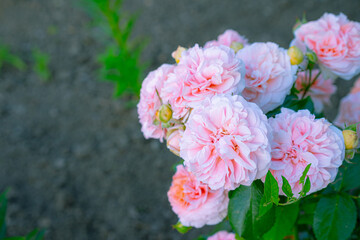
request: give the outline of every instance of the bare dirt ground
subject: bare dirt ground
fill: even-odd
[[[8,66],[0,72],[0,190],[10,187],[9,197],[8,228],[10,236],[24,234],[36,227],[47,229],[46,239],[62,240],[67,239],[193,239],[203,230],[193,230],[183,237],[170,227],[178,220],[168,204],[166,193],[170,185],[172,174],[171,167],[178,159],[156,140],[145,140],[142,135],[135,108],[127,108],[124,100],[112,98],[112,85],[98,80],[96,55],[104,50],[97,40],[101,32],[91,27],[89,17],[82,11],[81,4],[76,0],[0,0],[0,41],[10,46],[12,50],[24,59],[29,66],[27,71],[19,72]],[[352,20],[360,21],[360,0],[348,1],[312,0],[298,1],[276,0],[249,1],[184,0],[180,1],[158,0],[127,0],[124,7],[129,11],[139,11],[140,15],[135,30],[135,35],[149,36],[150,41],[144,53],[144,59],[150,63],[150,70],[165,62],[173,62],[169,54],[179,45],[187,47],[213,39],[227,28],[235,29],[252,41],[271,41],[279,43],[283,47],[287,47],[292,38],[291,30],[296,18],[306,12],[308,20],[317,19],[325,12],[344,13]],[[32,71],[31,50],[37,47],[50,55],[52,76],[49,82],[43,82]],[[334,117],[338,104],[338,99],[346,94],[352,82],[338,81],[339,91],[333,99],[333,105],[326,114],[330,118]]]

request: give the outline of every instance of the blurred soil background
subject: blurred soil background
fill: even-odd
[[[110,82],[99,81],[97,55],[103,52],[105,46],[98,41],[101,31],[92,25],[79,0],[0,0],[0,41],[10,47],[12,51],[23,59],[29,67],[22,73],[7,65],[0,71],[0,191],[10,187],[7,221],[9,236],[25,234],[36,227],[46,229],[46,239],[60,240],[69,239],[158,239],[191,239],[208,230],[192,230],[183,237],[170,226],[178,221],[171,209],[166,194],[171,182],[172,172],[171,167],[178,159],[167,150],[165,145],[155,140],[145,140],[141,132],[135,107],[129,107],[125,100],[113,98],[113,86]],[[275,0],[249,1],[183,0],[179,1],[159,0],[126,0],[124,4],[125,11],[140,13],[134,31],[134,36],[146,36],[149,40],[142,57],[149,63],[149,71],[164,63],[173,63],[170,53],[180,45],[187,47],[214,39],[228,28],[235,29],[251,41],[273,41],[286,48],[292,39],[292,28],[297,17],[301,18],[304,11],[308,20],[318,19],[324,12],[345,13],[351,20],[360,21],[360,1],[305,0],[301,1]],[[32,51],[36,47],[50,56],[50,81],[43,82],[32,70]],[[338,81],[338,93],[333,98],[333,104],[325,114],[332,120],[336,114],[339,99],[349,92],[352,81]]]

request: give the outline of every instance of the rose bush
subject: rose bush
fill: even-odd
[[[139,118],[145,138],[165,139],[169,150],[182,158],[177,166],[168,194],[169,203],[180,221],[173,227],[183,234],[193,227],[218,224],[216,233],[210,236],[201,236],[197,240],[272,239],[360,239],[360,231],[354,230],[359,224],[357,216],[359,209],[355,203],[360,197],[360,156],[359,151],[360,95],[360,77],[346,97],[341,100],[339,112],[333,124],[323,117],[323,109],[330,104],[330,96],[335,93],[334,76],[347,80],[360,73],[360,24],[349,20],[344,14],[335,15],[326,13],[319,20],[298,22],[294,31],[294,39],[287,50],[271,42],[249,44],[246,38],[233,30],[227,30],[215,40],[207,42],[203,48],[197,44],[187,49],[180,46],[172,54],[176,63],[163,65],[148,75],[143,82],[138,107]]]

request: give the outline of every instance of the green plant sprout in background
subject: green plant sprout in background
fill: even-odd
[[[43,240],[44,238],[44,231],[40,231],[36,229],[32,231],[27,235],[23,237],[6,237],[6,231],[7,233],[6,224],[7,200],[6,195],[8,191],[9,190],[7,190],[0,195],[0,240]]]
[[[94,18],[99,20],[99,23],[109,35],[111,39],[111,43],[106,48],[103,54],[100,55],[98,59],[101,65],[100,73],[101,79],[113,82],[115,85],[115,96],[120,96],[125,93],[138,96],[140,91],[143,74],[145,66],[140,60],[142,50],[145,44],[137,40],[131,40],[130,38],[136,18],[134,14],[128,15],[122,8],[122,0],[84,0],[91,14]],[[100,19],[96,16],[101,16]]]
[[[48,81],[50,78],[51,74],[49,68],[49,59],[50,59],[49,55],[43,52],[38,49],[34,49],[32,52],[32,55],[34,63],[33,70],[39,77],[41,79],[44,81]]]
[[[6,64],[10,65],[21,71],[24,71],[26,68],[26,64],[18,57],[12,54],[7,46],[0,44],[0,71],[4,64]]]

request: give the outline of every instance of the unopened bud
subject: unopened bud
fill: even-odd
[[[168,104],[163,104],[165,105],[162,105],[158,111],[157,115],[159,119],[162,123],[166,123],[169,122],[172,117],[172,110]]]
[[[179,63],[182,53],[183,52],[187,49],[186,48],[179,46],[178,46],[177,50],[172,53],[172,57],[175,59],[176,63]]]
[[[287,51],[288,56],[289,54],[291,65],[298,65],[303,62],[304,56],[302,52],[298,47],[294,46],[291,46]]]
[[[345,144],[345,148],[348,150],[356,148],[359,142],[359,140],[356,132],[352,130],[343,130],[342,134],[343,134]]]
[[[242,49],[243,47],[244,49],[244,45],[243,44],[239,42],[233,41],[230,46],[230,48],[232,48],[235,52],[235,53]]]
[[[307,52],[306,55],[309,61],[315,63],[316,63],[318,59],[317,60],[317,56],[314,52],[310,51],[312,52]]]
[[[184,129],[185,131],[185,126],[181,125],[182,126],[178,126],[168,129],[167,136],[166,135],[167,142],[167,146],[169,150],[173,153],[178,156],[180,156],[180,141],[183,135]]]

